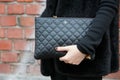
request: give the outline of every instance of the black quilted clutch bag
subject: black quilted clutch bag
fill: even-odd
[[[90,18],[51,18],[53,17],[49,18],[37,17],[35,19],[35,51],[34,55],[35,59],[39,59],[54,58],[60,57],[64,55],[65,55],[66,52],[57,52],[55,49],[55,47],[60,46],[70,45],[75,44],[82,38],[83,38],[88,30],[89,30],[90,26],[89,26],[91,22],[94,19]]]

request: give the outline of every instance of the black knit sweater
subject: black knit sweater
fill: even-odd
[[[64,73],[68,74],[77,75],[79,74],[84,76],[85,75],[103,75],[107,74],[111,72],[114,72],[118,70],[118,28],[117,21],[118,21],[116,17],[118,17],[118,0],[47,0],[47,6],[41,17],[51,17],[54,15],[58,16],[59,17],[89,17],[94,18],[94,19],[89,26],[91,26],[90,30],[88,31],[86,36],[80,40],[77,44],[78,49],[82,52],[86,54],[90,54],[92,58],[92,61],[85,60],[78,66],[72,66],[72,67],[58,61],[54,63],[56,63],[55,69],[64,74]],[[42,60],[42,73],[46,75],[53,72],[48,72],[50,71],[47,66],[52,66],[49,64],[53,64],[53,62],[50,62],[47,60]],[[48,70],[46,73],[45,69],[45,65]],[[112,66],[112,63],[114,62],[114,66]],[[76,68],[76,70],[73,69],[73,68]],[[73,71],[71,70],[69,69],[72,69],[74,70]],[[114,27],[114,28],[112,27],[113,25]],[[112,28],[113,30],[113,31],[111,30]],[[87,70],[85,69],[88,68]],[[52,61],[52,59],[50,60]],[[114,61],[112,61],[113,59]],[[64,69],[63,67],[64,65]],[[52,71],[54,71],[53,69]],[[116,32],[113,32],[114,31]]]

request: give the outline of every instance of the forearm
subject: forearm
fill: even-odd
[[[90,28],[85,37],[79,40],[79,42],[77,44],[78,49],[82,52],[86,54],[92,55],[91,56],[91,58],[94,59],[95,55],[95,50],[100,43],[104,34],[109,27],[113,18],[118,10],[118,5],[116,4],[118,4],[116,0],[101,0],[99,10],[97,11],[96,16],[89,26],[90,26]]]

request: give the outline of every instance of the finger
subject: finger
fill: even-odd
[[[61,61],[65,61],[67,60],[63,57],[60,57],[59,60]]]
[[[65,45],[65,47],[56,47],[55,49],[58,51],[68,51],[68,49]]]
[[[59,58],[60,61],[68,62],[69,60],[67,56],[66,55],[64,56]]]
[[[80,64],[74,63],[71,64],[74,65],[78,65]]]
[[[75,65],[79,65],[82,61],[83,60],[76,60],[76,62],[75,60],[73,64]]]
[[[74,65],[79,65],[81,63],[71,63]]]
[[[67,64],[71,64],[69,63],[71,62],[66,59],[62,59],[64,60],[60,60]]]

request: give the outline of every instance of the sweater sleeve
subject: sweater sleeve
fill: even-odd
[[[104,34],[109,27],[111,23],[113,18],[118,11],[118,4],[119,4],[117,0],[101,0],[100,2],[98,12],[97,10],[96,15],[94,19],[89,26],[90,26],[90,28],[86,34],[86,36],[78,41],[77,46],[80,51],[85,54],[89,54],[91,58],[92,61],[95,57],[95,50],[100,43]]]
[[[47,0],[46,3],[46,7],[41,16],[42,17],[51,17],[55,15],[55,12],[57,5],[58,0]]]

